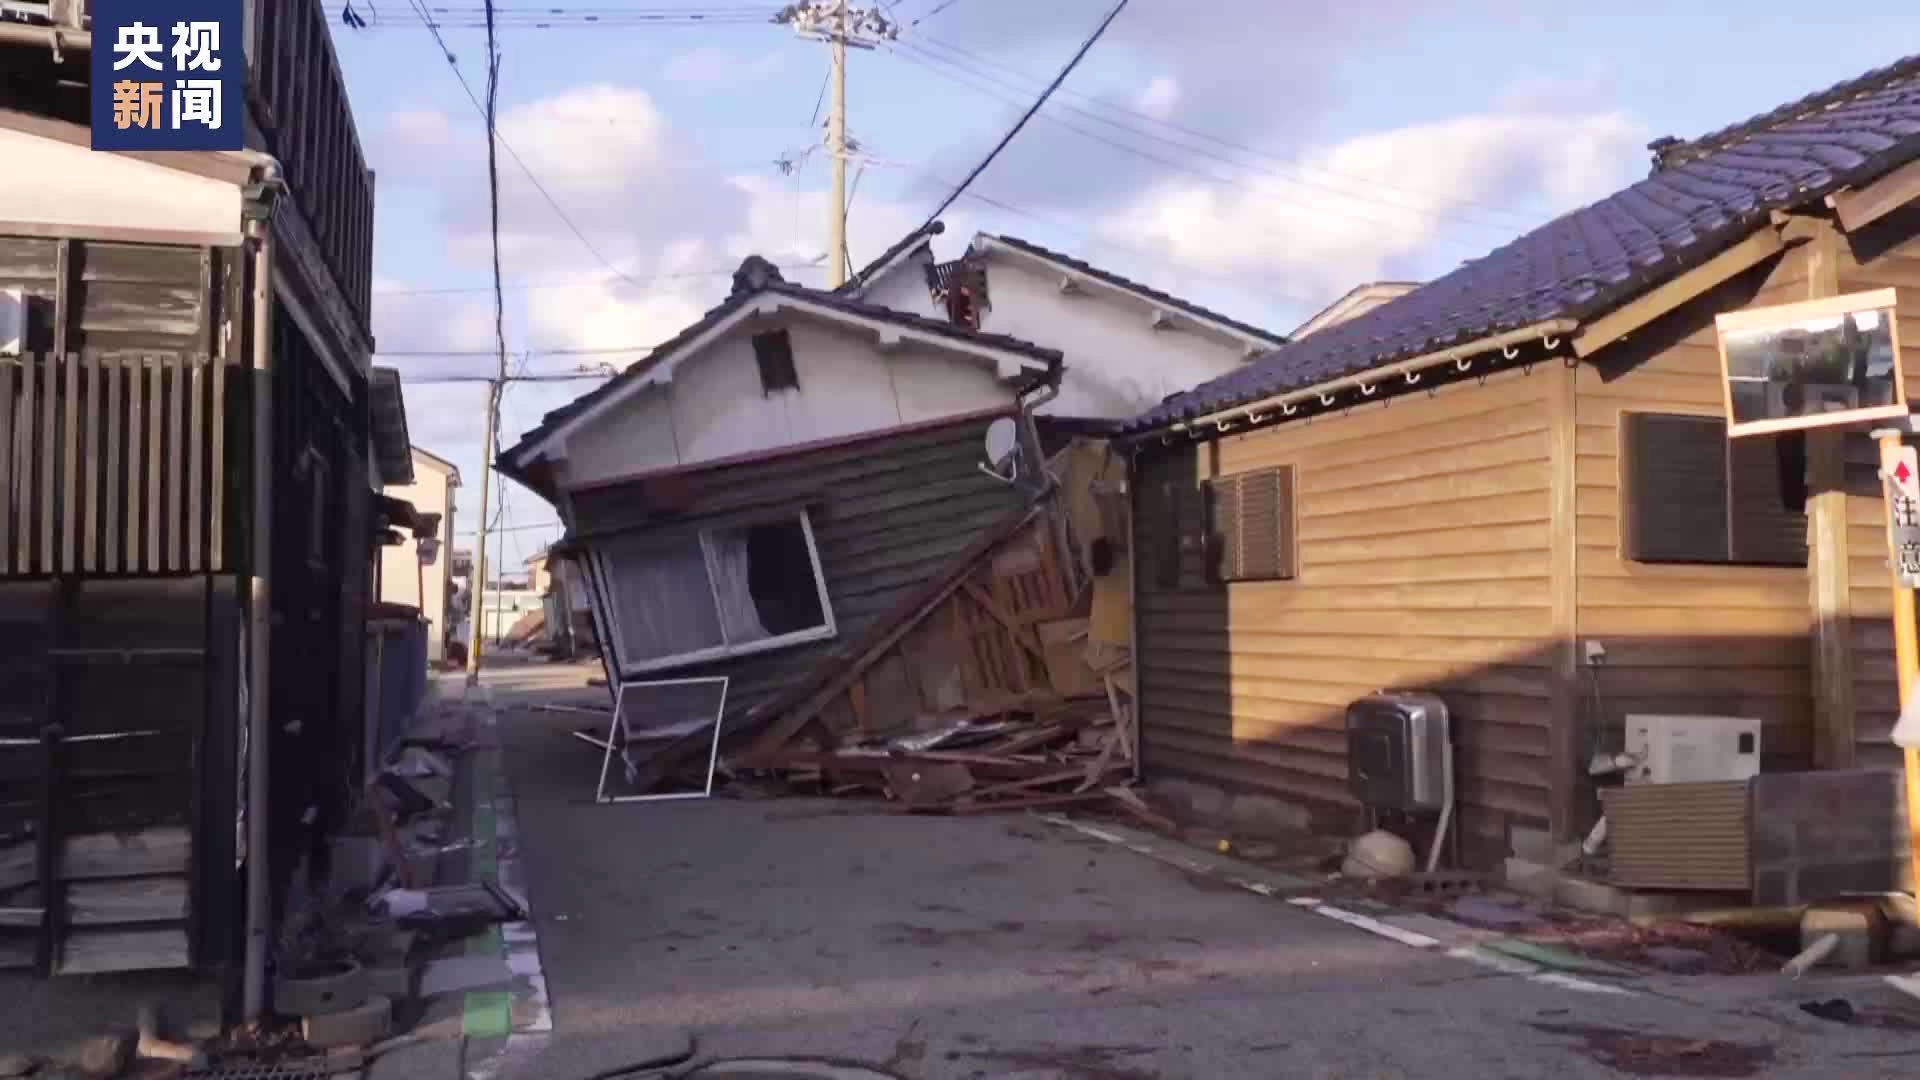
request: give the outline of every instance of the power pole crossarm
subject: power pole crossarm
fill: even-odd
[[[847,190],[846,169],[848,142],[846,127],[847,48],[873,49],[878,42],[897,38],[898,28],[881,9],[852,6],[848,0],[811,0],[789,4],[774,16],[773,22],[791,25],[803,37],[830,43],[832,97],[826,145],[832,162],[832,187],[828,209],[829,233],[830,283],[836,289],[845,283],[850,265],[846,243]]]

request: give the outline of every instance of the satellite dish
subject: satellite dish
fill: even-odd
[[[986,430],[984,442],[987,461],[983,469],[1004,480],[1011,481],[1018,476],[1018,430],[1014,419],[1003,417],[992,422]]]

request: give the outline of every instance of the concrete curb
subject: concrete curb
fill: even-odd
[[[491,951],[498,950],[512,979],[506,987],[467,993],[463,1029],[466,1047],[463,1074],[475,1080],[491,1080],[539,1053],[551,1036],[553,1021],[539,949],[538,936],[520,857],[517,806],[498,728],[499,716],[485,690],[466,698],[475,707],[474,740],[475,788],[473,831],[476,847],[475,873],[492,878],[528,915],[527,919],[505,924],[473,945]]]
[[[1057,814],[1035,813],[1037,819],[1216,880],[1267,898],[1284,897],[1289,905],[1413,948],[1436,952],[1501,973],[1568,990],[1617,996],[1638,996],[1635,990],[1574,975],[1571,970],[1594,971],[1595,962],[1567,953],[1564,964],[1554,964],[1551,950],[1499,934],[1487,933],[1478,941],[1449,946],[1440,938],[1303,895],[1315,886],[1311,881],[1282,873],[1230,865],[1226,859],[1209,858],[1166,839],[1119,826],[1094,825]],[[1464,935],[1474,929],[1458,923]],[[1432,922],[1447,922],[1422,916]]]

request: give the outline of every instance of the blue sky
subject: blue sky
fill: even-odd
[[[1357,0],[1339,6],[1284,0],[1135,0],[1047,108],[945,218],[947,252],[978,230],[1018,234],[1283,331],[1363,279],[1427,278],[1645,173],[1650,138],[1699,135],[1920,50],[1920,23],[1907,3],[1871,0],[1808,14],[1804,4],[1561,4],[1492,0],[1471,4]],[[728,270],[757,250],[809,283],[824,281],[826,160],[816,152],[788,177],[772,164],[820,141],[811,120],[826,69],[826,49],[772,23],[503,30],[500,105],[504,137],[599,254],[589,251],[506,155],[500,161],[509,350],[611,349],[660,341],[725,295]],[[370,28],[346,29],[327,0],[363,146],[377,177],[375,330],[383,358],[410,378],[488,372],[486,357],[395,354],[491,347],[483,124],[407,0],[353,0]],[[850,215],[852,258],[858,266],[931,211],[1106,12],[1109,0],[871,0],[907,27],[894,47],[852,56],[849,125],[865,156]],[[484,394],[477,386],[418,383],[407,390],[414,441],[458,462],[468,479],[461,528],[473,529]],[[771,13],[781,4],[715,0],[498,0],[501,13],[559,9],[568,24],[589,12]],[[484,88],[485,49],[475,0],[428,3],[476,93]],[[507,555],[514,564],[557,534],[545,504],[523,490],[509,494]],[[590,383],[515,385],[506,397],[505,442]],[[589,361],[629,364],[639,352],[525,358],[526,370],[555,373]]]

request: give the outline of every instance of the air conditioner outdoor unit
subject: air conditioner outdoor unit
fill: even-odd
[[[1759,719],[1722,716],[1630,714],[1626,718],[1625,751],[1634,762],[1625,775],[1628,785],[1711,782],[1745,780],[1759,774],[1761,723]]]

